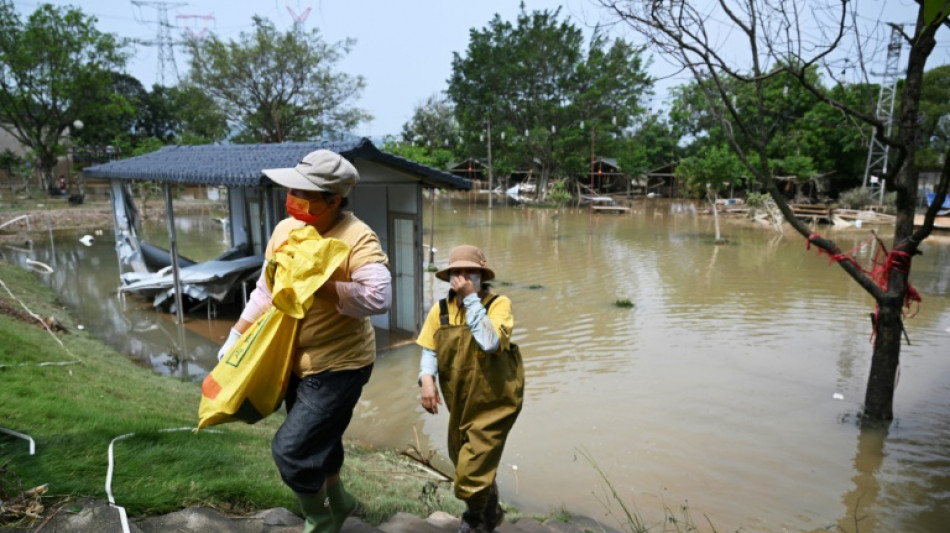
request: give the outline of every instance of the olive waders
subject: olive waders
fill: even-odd
[[[438,364],[439,384],[449,412],[448,447],[450,458],[456,466],[454,484],[455,496],[466,503],[467,510],[463,515],[462,531],[491,532],[503,520],[503,512],[498,502],[498,492],[495,480],[507,436],[522,408],[524,384],[524,373],[521,356],[517,345],[503,346],[491,355],[481,350],[466,324],[449,325],[446,303],[443,299],[440,303],[440,326],[434,335]],[[486,304],[486,312],[494,298]]]
[[[303,533],[339,533],[342,529],[344,523],[348,516],[355,512],[359,505],[355,497],[344,490],[342,479],[317,493],[307,495],[297,494],[305,520]]]

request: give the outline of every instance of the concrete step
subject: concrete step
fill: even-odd
[[[129,533],[299,533],[303,521],[285,508],[272,508],[250,516],[229,516],[209,508],[194,507],[163,515],[129,520]],[[54,511],[41,527],[43,533],[122,533],[119,509],[101,500],[84,499],[67,504]],[[347,518],[341,533],[457,533],[461,518],[439,511],[426,518],[400,512],[375,528],[356,517]],[[588,518],[572,517],[569,523],[551,518],[542,523],[530,518],[522,518],[514,522],[505,522],[496,529],[496,533],[623,533],[618,530],[604,526]],[[33,531],[33,526],[25,524],[23,528],[17,527],[3,528],[12,533]]]

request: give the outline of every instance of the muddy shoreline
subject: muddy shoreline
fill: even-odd
[[[110,202],[89,203],[77,206],[64,205],[64,200],[55,199],[45,203],[40,201],[35,202],[36,207],[30,209],[14,207],[0,203],[0,243],[16,244],[35,239],[39,235],[49,231],[86,230],[95,230],[112,231],[114,224]],[[199,214],[225,210],[220,202],[187,200],[175,201],[174,210],[175,215]],[[144,220],[165,220],[166,214],[164,203],[158,200],[151,200],[144,210],[139,204],[140,215]]]

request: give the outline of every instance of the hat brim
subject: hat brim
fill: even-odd
[[[277,169],[263,169],[262,173],[274,182],[289,189],[307,190],[311,191],[334,192],[318,186],[304,176],[294,168],[279,168]]]
[[[449,280],[449,271],[453,269],[468,268],[476,268],[482,270],[482,281],[489,281],[495,278],[494,272],[489,268],[480,266],[474,263],[464,264],[457,263],[441,269],[435,274],[438,279],[448,282]]]

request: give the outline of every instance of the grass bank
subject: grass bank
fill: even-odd
[[[196,426],[200,384],[163,377],[137,365],[81,329],[53,293],[30,273],[0,260],[0,363],[0,427],[26,434],[36,441],[36,455],[30,455],[27,441],[0,432],[0,499],[8,504],[17,492],[48,484],[42,503],[48,510],[82,496],[105,500],[109,445],[117,437],[133,434],[114,443],[114,473],[111,486],[115,501],[133,516],[160,514],[191,506],[209,506],[237,515],[280,505],[297,512],[296,499],[281,481],[270,455],[270,440],[284,417],[279,413],[255,425],[227,424],[199,432],[167,430]],[[395,452],[375,450],[350,441],[348,458],[342,473],[348,487],[364,504],[364,519],[375,524],[400,511],[426,516],[438,508],[457,515],[462,510],[446,485]],[[53,334],[30,317],[24,306],[44,320],[54,316],[58,331]],[[0,529],[18,519],[0,515]]]

